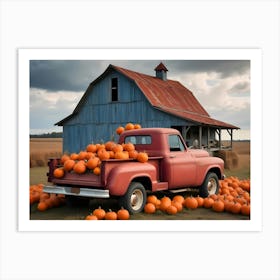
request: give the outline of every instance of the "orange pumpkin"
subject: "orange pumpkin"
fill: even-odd
[[[184,203],[185,198],[181,195],[175,195],[172,200],[172,201],[176,201],[182,204]]]
[[[97,154],[99,158],[101,161],[110,159],[110,153],[104,149],[99,149]]]
[[[125,209],[122,207],[119,211],[118,209],[117,215],[117,219],[122,220],[128,220],[130,217],[129,211]]]
[[[193,209],[192,210],[197,208],[198,207],[198,203],[196,199],[194,197],[190,196],[191,197],[187,197],[184,202],[184,206],[189,209]]]
[[[212,198],[208,197],[207,197],[205,198],[204,199],[204,208],[212,208],[214,201]]]
[[[64,164],[64,170],[69,172],[70,171],[72,170],[75,164],[75,161],[71,159],[69,159],[65,161]]]
[[[78,160],[82,160],[86,159],[87,155],[87,152],[85,151],[80,151],[78,155]]]
[[[203,207],[204,203],[204,198],[203,198],[199,196],[195,197],[195,199],[196,199],[198,203],[198,207]]]
[[[78,160],[79,156],[77,153],[73,153],[70,155],[70,159],[74,160]]]
[[[119,135],[124,132],[125,128],[121,126],[120,126],[116,129],[116,133]]]
[[[169,207],[171,204],[171,199],[169,197],[165,196],[162,198],[161,197],[161,201],[159,209],[164,212],[166,211],[167,207]]]
[[[134,129],[141,129],[141,125],[139,124],[134,124]]]
[[[94,215],[90,215],[92,214],[88,215],[87,215],[85,219],[86,220],[98,220],[98,218]]]
[[[230,208],[230,212],[234,214],[239,214],[241,210],[241,206],[242,207],[240,203],[236,202],[235,203],[234,202]]]
[[[100,175],[101,174],[101,170],[99,166],[98,166],[93,169],[93,173],[96,175]]]
[[[105,220],[117,220],[117,213],[113,211],[110,209],[109,209],[108,213],[107,211],[104,217]]]
[[[130,143],[126,143],[124,146],[124,150],[130,152],[130,151],[134,151],[135,149],[135,148],[134,144]]]
[[[64,164],[65,161],[71,158],[70,157],[70,156],[66,154],[63,154],[60,161],[62,165],[63,164]]]
[[[74,172],[78,174],[81,174],[85,173],[86,169],[86,167],[85,163],[84,163],[81,161],[80,161],[76,163],[73,168]]]
[[[170,205],[166,208],[166,213],[170,215],[174,215],[178,212],[177,208],[173,205],[172,204]]]
[[[137,161],[142,162],[140,163],[144,163],[148,161],[148,154],[145,152],[139,152],[137,156]]]
[[[148,214],[152,214],[156,212],[156,206],[152,203],[149,202],[145,204],[144,208],[144,212]]]
[[[147,198],[147,203],[154,203],[152,204],[156,205],[158,199],[157,198],[155,195],[149,195]]]
[[[108,151],[112,151],[113,147],[117,144],[115,142],[111,141],[107,141],[105,144],[105,149]]]
[[[86,148],[86,151],[89,152],[95,153],[97,150],[97,148],[95,144],[88,144]]]
[[[103,209],[102,208],[100,205],[99,208],[95,209],[92,214],[98,218],[100,220],[104,219],[105,217],[106,211]]]
[[[223,212],[224,210],[224,202],[222,202],[222,201],[218,199],[219,200],[214,201],[213,206],[212,204],[212,209],[216,212]]]
[[[89,169],[93,170],[96,166],[97,167],[100,161],[101,160],[97,157],[95,157],[90,159],[89,159],[86,164],[88,169]]]
[[[172,199],[171,205],[176,207],[177,208],[177,212],[181,212],[183,210],[183,206],[182,203],[181,203],[178,201],[173,201]]]
[[[240,211],[242,215],[244,215],[249,216],[250,214],[250,204],[244,204],[241,206],[241,210]]]
[[[39,202],[37,206],[37,209],[40,211],[46,211],[48,209],[48,205],[43,201],[41,202]]]
[[[125,126],[125,130],[130,130],[134,129],[134,124],[132,123],[127,123]]]
[[[58,178],[62,178],[64,176],[64,172],[63,168],[56,168],[53,173],[54,177]]]

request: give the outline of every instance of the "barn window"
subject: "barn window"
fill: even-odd
[[[118,101],[118,78],[112,78],[111,81],[111,100],[114,101]]]

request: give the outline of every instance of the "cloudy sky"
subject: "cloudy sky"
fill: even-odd
[[[61,127],[54,126],[54,124],[72,113],[77,104],[90,83],[103,73],[109,64],[112,64],[132,70],[154,76],[155,74],[154,68],[161,62],[156,60],[54,60],[30,60],[30,134],[57,131],[62,131]],[[166,66],[168,70],[168,79],[177,80],[193,92],[195,96],[210,115],[211,117],[237,126],[246,131],[250,130],[250,61],[246,60],[167,60],[162,61]]]

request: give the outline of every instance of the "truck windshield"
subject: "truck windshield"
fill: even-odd
[[[129,136],[125,137],[125,143],[129,143],[129,142],[133,144],[135,144],[148,145],[152,143],[152,141],[151,136],[147,135],[135,135],[133,136]]]
[[[177,135],[170,135],[168,136],[169,144],[170,151],[184,151],[185,149],[185,148],[180,137]]]

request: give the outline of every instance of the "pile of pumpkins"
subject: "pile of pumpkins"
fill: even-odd
[[[208,197],[204,198],[198,196],[194,197],[192,196],[184,197],[180,195],[175,195],[172,199],[166,196],[159,199],[154,195],[147,196],[147,202],[144,208],[144,212],[148,214],[152,214],[159,210],[170,215],[173,215],[177,213],[182,211],[184,208],[192,210],[202,207],[209,209],[211,209],[216,212],[228,212],[234,214],[242,214],[250,217],[250,179],[240,180],[236,177],[230,177],[219,181],[220,187],[219,194],[212,194]]]
[[[134,144],[128,143],[119,144],[113,141],[109,141],[105,143],[92,143],[88,144],[85,150],[82,150],[78,153],[67,154],[63,154],[60,160],[61,167],[56,168],[53,173],[55,178],[62,178],[65,174],[65,172],[73,172],[78,174],[82,174],[90,172],[94,173],[96,175],[100,175],[101,171],[100,167],[102,160],[115,159],[122,160],[133,159],[138,161],[144,163],[148,161],[148,154],[145,152],[140,152],[136,151]],[[127,130],[138,129],[142,126],[138,124],[127,123],[124,127],[120,126],[116,129],[116,133],[120,135],[123,131]]]
[[[46,210],[54,207],[58,207],[65,204],[66,200],[65,199],[65,195],[61,194],[51,194],[43,192],[43,184],[38,184],[36,185],[32,185],[31,184],[29,193],[30,201],[30,205],[37,203],[37,210],[42,211],[46,211]]]

